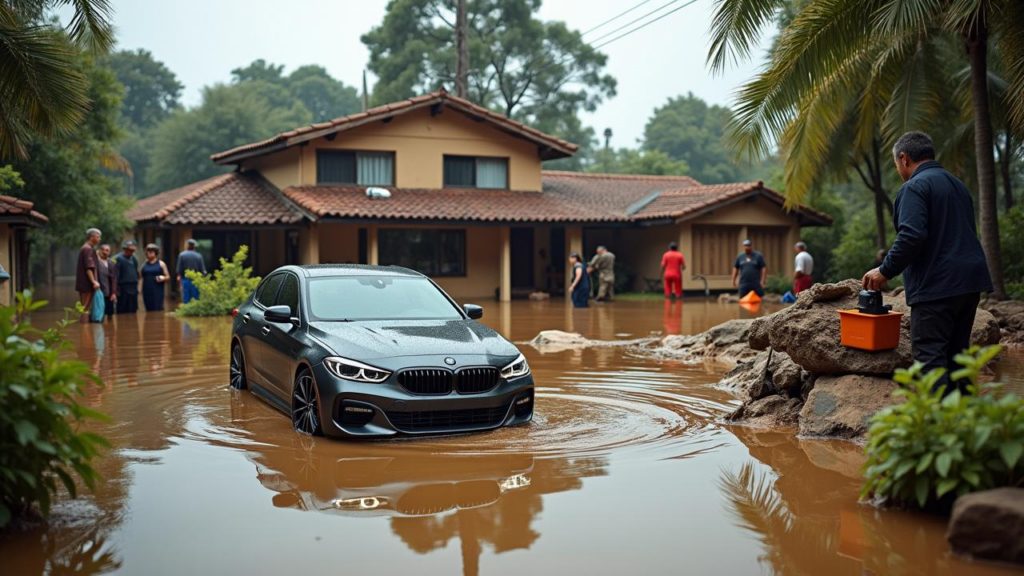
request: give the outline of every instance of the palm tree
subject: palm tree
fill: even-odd
[[[950,91],[934,89],[944,81],[941,54],[952,45],[966,53],[970,72],[971,99],[981,235],[997,298],[1005,297],[998,230],[993,131],[989,89],[988,56],[990,45],[997,46],[1005,75],[1007,115],[1017,134],[1024,128],[1024,2],[1016,0],[796,0],[797,12],[781,32],[764,70],[741,89],[733,131],[735,143],[750,155],[765,155],[777,142],[787,154],[787,198],[796,203],[816,180],[800,174],[812,173],[837,134],[852,91],[858,97],[858,129],[851,145],[862,151],[875,127],[880,126],[884,140],[891,140],[903,129],[925,126],[927,118],[937,118],[949,102]],[[708,60],[714,70],[721,70],[730,59],[748,58],[765,27],[773,23],[779,10],[792,7],[795,0],[718,0],[712,27],[712,42]]]
[[[89,106],[86,77],[74,66],[74,59],[79,50],[87,48],[99,53],[108,50],[114,41],[109,0],[0,0],[0,158],[27,156],[27,144],[36,136],[50,137],[60,135],[72,129],[81,121]],[[71,5],[74,15],[63,31],[45,22],[46,11],[64,5]]]

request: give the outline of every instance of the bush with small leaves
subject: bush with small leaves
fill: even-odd
[[[43,514],[47,513],[61,483],[74,498],[77,488],[73,473],[91,490],[99,477],[90,462],[108,442],[98,434],[80,429],[89,420],[106,420],[105,416],[79,403],[87,387],[100,382],[84,362],[62,358],[61,354],[69,345],[62,334],[70,321],[67,317],[78,317],[79,311],[69,311],[66,318],[55,327],[44,331],[33,328],[27,317],[46,305],[46,301],[33,301],[30,292],[16,295],[15,306],[0,307],[0,527],[5,526],[15,516],[24,514],[37,505]]]
[[[866,482],[861,495],[896,504],[915,504],[922,508],[948,506],[954,496],[1004,486],[1021,486],[1024,481],[1024,400],[1013,394],[1001,394],[999,383],[979,385],[978,378],[984,366],[999,354],[1001,346],[975,347],[956,357],[956,361],[963,367],[952,375],[955,380],[966,378],[968,395],[955,391],[943,397],[942,392],[931,390],[945,372],[939,368],[924,374],[920,363],[897,371],[893,379],[903,386],[893,394],[905,400],[876,413],[870,422],[865,469]]]
[[[207,277],[195,271],[186,271],[186,276],[193,281],[199,293],[199,297],[178,307],[176,313],[185,316],[213,316],[229,314],[247,299],[259,283],[262,278],[252,276],[252,267],[246,267],[244,263],[248,255],[248,246],[242,245],[230,260],[220,258],[220,268]]]

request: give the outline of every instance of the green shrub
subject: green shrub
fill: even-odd
[[[230,261],[220,258],[220,269],[205,277],[194,271],[186,271],[186,276],[193,281],[199,292],[199,297],[178,307],[177,313],[184,316],[205,316],[226,315],[245,301],[260,282],[261,278],[252,276],[252,268],[244,265],[248,252],[248,246],[242,244]]]
[[[0,307],[0,526],[6,525],[14,515],[26,512],[35,504],[46,514],[60,482],[74,498],[76,494],[75,473],[91,490],[98,476],[90,463],[101,447],[108,445],[105,439],[95,433],[79,430],[80,425],[90,420],[105,420],[104,416],[79,403],[87,386],[100,383],[98,378],[83,362],[61,359],[60,355],[68,346],[63,334],[67,319],[45,332],[34,328],[27,319],[29,314],[45,306],[45,301],[33,301],[28,291],[17,295],[15,306]]]
[[[789,277],[781,275],[771,275],[767,277],[764,288],[766,293],[777,294],[784,294],[788,291],[792,291],[793,287],[793,280]]]
[[[999,226],[1001,239],[1002,257],[1005,278],[1008,283],[1020,284],[1024,282],[1024,207],[1018,206],[1006,212],[1000,217]]]
[[[1014,394],[998,395],[999,384],[977,385],[978,376],[984,366],[1000,352],[1001,346],[973,347],[955,360],[964,367],[953,374],[954,378],[969,378],[969,395],[953,392],[943,398],[940,391],[933,392],[932,387],[941,377],[945,370],[937,369],[923,375],[919,362],[909,369],[899,369],[893,379],[904,387],[895,392],[905,402],[884,409],[871,418],[865,468],[866,483],[861,494],[900,504],[916,504],[921,507],[948,504],[952,496],[1004,486],[1019,486],[1024,480],[1024,402]]]

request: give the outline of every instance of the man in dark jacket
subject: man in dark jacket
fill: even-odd
[[[899,138],[892,150],[897,170],[905,182],[898,192],[894,208],[894,222],[897,233],[896,240],[880,266],[866,273],[862,280],[866,289],[880,290],[889,279],[903,272],[907,303],[911,306],[911,340],[914,359],[923,363],[927,369],[946,368],[948,373],[936,386],[945,386],[947,393],[957,386],[949,381],[949,375],[959,368],[953,358],[968,347],[981,292],[991,292],[992,286],[985,257],[977,236],[972,199],[965,185],[935,161],[934,145],[929,136],[921,132],[908,132]]]
[[[118,289],[117,314],[133,314],[137,312],[138,306],[139,274],[139,264],[137,259],[134,255],[136,248],[136,243],[132,240],[125,240],[122,244],[122,253],[115,257]]]

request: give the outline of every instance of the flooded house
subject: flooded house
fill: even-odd
[[[32,202],[6,195],[0,195],[0,306],[5,306],[14,302],[14,294],[28,288],[29,278],[29,242],[27,236],[27,229],[47,224],[48,220],[46,216],[35,210]]]
[[[683,280],[685,289],[731,290],[732,263],[744,238],[751,238],[767,260],[771,274],[792,274],[791,246],[800,238],[800,227],[830,225],[830,217],[806,207],[784,210],[782,196],[757,181],[704,185],[690,177],[583,173],[544,170],[543,162],[573,155],[578,147],[441,90],[333,120],[303,127],[211,155],[212,161],[233,171],[140,200],[127,215],[136,222],[136,238],[168,247],[164,255],[172,259],[190,236],[211,259],[231,255],[242,243],[251,247],[250,261],[259,275],[283,264],[356,263],[404,265],[429,275],[456,298],[496,298],[503,301],[538,290],[561,295],[567,283],[566,256],[575,250],[587,257],[602,243],[617,255],[617,268],[627,289],[641,290],[658,282],[661,256],[669,242],[677,241],[689,264]]]

